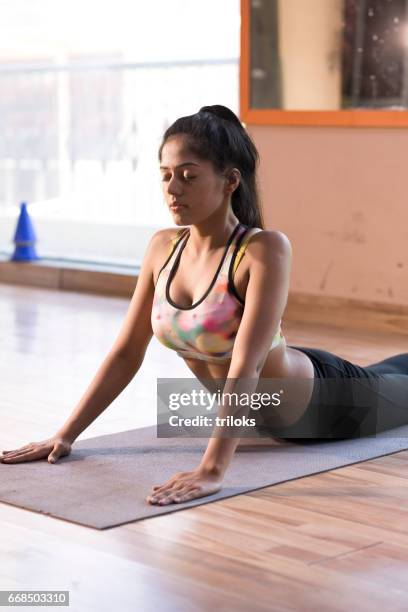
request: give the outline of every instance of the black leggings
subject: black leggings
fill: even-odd
[[[264,433],[293,441],[304,441],[329,438],[344,439],[366,436],[408,424],[408,353],[402,353],[363,367],[350,362],[332,353],[320,349],[291,346],[304,353],[311,359],[315,373],[314,387],[311,399],[304,413],[296,423],[287,427],[270,430],[262,428]]]

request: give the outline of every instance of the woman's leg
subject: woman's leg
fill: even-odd
[[[395,355],[385,359],[379,362],[366,366],[365,369],[372,373],[381,374],[401,374],[408,375],[408,353],[400,353],[402,354]]]
[[[379,362],[369,365],[365,367],[366,372],[371,376],[376,377],[377,385],[376,393],[377,397],[377,432],[384,431],[408,424],[408,353],[402,353],[387,358]]]

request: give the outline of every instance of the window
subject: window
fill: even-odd
[[[299,0],[242,0],[243,30],[242,36],[243,49],[242,98],[243,120],[262,119],[262,111],[270,112],[269,118],[290,122],[314,123],[366,125],[391,124],[408,125],[408,2],[404,0],[313,0],[313,11],[310,3]],[[353,112],[339,114],[340,110]]]
[[[19,202],[26,201],[38,235],[37,249],[40,255],[80,259],[132,262],[141,258],[151,234],[158,228],[174,224],[162,197],[157,153],[163,131],[179,116],[196,112],[202,105],[220,103],[238,112],[239,90],[239,0],[209,1],[203,14],[197,21],[198,0],[136,2],[132,0],[98,1],[37,0],[34,11],[24,0],[4,2],[6,12],[0,26],[3,47],[0,53],[0,112],[3,126],[0,142],[0,250],[10,253]],[[210,31],[212,44],[207,44]],[[97,28],[88,28],[95,21]],[[22,40],[31,41],[23,47]]]

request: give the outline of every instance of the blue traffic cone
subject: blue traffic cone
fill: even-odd
[[[12,261],[31,261],[40,259],[36,252],[34,244],[36,240],[35,230],[27,210],[27,205],[24,201],[20,206],[21,208],[13,241],[16,246],[12,257],[11,258]]]

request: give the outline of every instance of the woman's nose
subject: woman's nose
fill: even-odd
[[[167,189],[168,193],[177,195],[180,194],[181,189],[180,182],[174,179],[170,179],[168,183]]]

